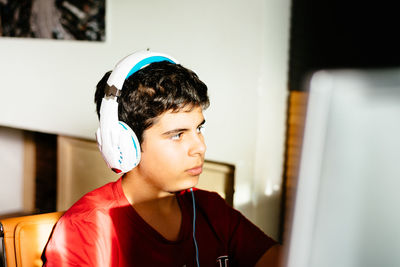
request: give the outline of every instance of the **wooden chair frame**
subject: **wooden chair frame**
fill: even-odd
[[[41,255],[55,224],[64,212],[54,212],[50,213],[10,218],[0,220],[0,235],[2,246],[1,258],[3,267],[12,267],[16,266],[21,267],[27,267],[42,266]]]

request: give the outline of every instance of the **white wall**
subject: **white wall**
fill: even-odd
[[[135,50],[147,48],[168,53],[175,57],[184,65],[195,70],[209,88],[211,106],[206,113],[207,125],[206,135],[208,148],[207,159],[236,164],[236,181],[235,206],[273,237],[277,236],[279,217],[279,200],[283,161],[284,132],[286,96],[286,78],[288,58],[289,12],[289,0],[214,1],[160,0],[135,1],[125,0],[107,1],[107,40],[103,43],[76,41],[63,41],[5,38],[0,38],[0,72],[2,83],[0,89],[0,125],[75,136],[93,139],[97,124],[93,99],[95,85],[105,71],[110,70],[119,59]]]
[[[16,212],[23,210],[23,184],[22,186],[23,178],[23,155],[24,151],[23,134],[21,130],[0,127],[0,214]]]

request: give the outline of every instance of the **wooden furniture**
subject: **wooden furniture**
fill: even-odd
[[[43,263],[41,259],[42,253],[54,226],[58,219],[62,216],[63,212],[55,212],[43,214],[9,218],[0,220],[0,237],[2,244],[2,251],[1,258],[3,266],[12,267],[35,267],[42,266]]]
[[[291,91],[290,93],[288,107],[287,131],[286,142],[286,150],[284,170],[284,183],[283,206],[283,224],[281,232],[281,239],[285,240],[290,234],[294,201],[298,178],[299,167],[303,137],[306,112],[308,97],[308,92]]]

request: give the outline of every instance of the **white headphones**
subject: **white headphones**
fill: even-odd
[[[177,60],[165,54],[149,51],[140,51],[129,55],[119,61],[108,78],[104,97],[101,104],[100,111],[100,123],[96,135],[98,146],[108,166],[116,173],[125,173],[131,170],[139,164],[141,155],[141,151],[140,144],[133,130],[125,123],[118,120],[118,106],[117,97],[121,96],[121,91],[125,80],[137,71],[151,63],[155,62],[166,61],[177,64]]]

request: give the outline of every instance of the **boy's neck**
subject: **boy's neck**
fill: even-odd
[[[133,170],[122,177],[122,188],[125,195],[129,202],[142,219],[168,240],[173,241],[177,240],[180,231],[182,220],[182,213],[175,194],[154,189],[143,181],[143,177],[139,177],[135,176]]]
[[[145,204],[158,206],[158,207],[171,205],[171,201],[175,200],[176,198],[175,194],[173,193],[163,191],[147,183],[145,178],[141,177],[135,169],[125,174],[122,178],[122,188],[125,195],[129,202],[133,206],[141,205],[145,205]]]

